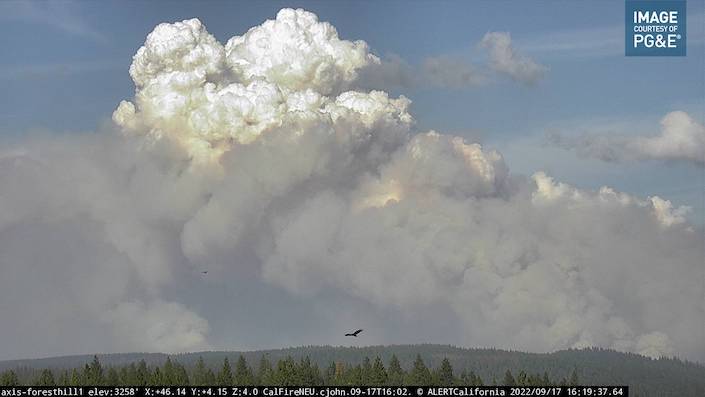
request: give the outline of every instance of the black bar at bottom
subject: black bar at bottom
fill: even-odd
[[[226,396],[239,397],[420,397],[427,396],[431,397],[446,396],[454,397],[491,396],[546,396],[593,397],[614,396],[623,397],[629,395],[627,386],[465,386],[443,387],[412,386],[244,386],[44,386],[0,386],[0,397],[28,396],[33,397],[134,397],[138,396],[157,397],[222,397]]]

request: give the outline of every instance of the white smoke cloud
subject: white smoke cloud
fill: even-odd
[[[376,63],[372,63],[361,70],[355,85],[365,89],[398,88],[412,89],[417,88],[430,88],[461,89],[483,85],[489,82],[489,73],[480,65],[475,65],[458,57],[444,55],[422,59],[421,65],[412,65],[397,55],[391,54]]]
[[[641,199],[605,187],[594,193],[556,182],[542,172],[530,178],[510,174],[500,153],[438,132],[416,133],[407,98],[391,98],[384,91],[349,91],[360,70],[378,61],[363,42],[340,41],[334,28],[304,10],[288,10],[221,46],[197,19],[158,26],[135,56],[130,72],[137,88],[133,102],[122,101],[112,117],[122,134],[107,133],[44,138],[7,151],[0,161],[0,213],[0,303],[21,296],[23,284],[38,286],[19,310],[0,304],[2,335],[16,335],[41,314],[44,327],[31,332],[5,354],[57,347],[40,339],[44,331],[94,350],[186,350],[210,347],[211,320],[193,296],[195,270],[207,267],[225,287],[242,278],[287,291],[291,296],[362,302],[354,311],[377,313],[366,318],[380,318],[389,311],[420,320],[446,321],[460,327],[453,343],[540,351],[596,345],[657,356],[673,354],[703,360],[705,310],[702,298],[703,231],[688,224],[683,215],[688,210],[657,197]],[[370,323],[378,343],[394,343],[393,322]],[[208,302],[207,306],[252,305],[261,309],[286,302]],[[351,316],[339,307],[323,311],[331,323],[341,323]],[[416,337],[433,343],[436,333]],[[277,346],[276,339],[259,342]]]
[[[530,58],[526,56],[519,54],[512,44],[511,35],[507,32],[489,32],[483,38],[480,44],[482,47],[488,49],[489,53],[491,68],[498,72],[506,74],[515,80],[527,84],[533,84],[540,80],[548,70],[547,66],[540,65]]]
[[[479,43],[479,47],[489,52],[489,64],[473,63],[456,56],[444,55],[424,58],[419,65],[412,65],[397,55],[392,54],[380,60],[368,63],[360,72],[356,85],[365,88],[381,89],[385,87],[396,88],[432,88],[460,89],[479,86],[489,83],[493,74],[507,75],[517,82],[529,85],[533,85],[543,78],[548,68],[535,62],[531,58],[519,54],[512,44],[510,33],[505,32],[488,32]]]
[[[591,157],[610,162],[649,160],[654,160],[692,163],[699,166],[705,166],[705,127],[684,111],[674,111],[665,115],[660,122],[660,133],[653,136],[626,135],[615,132],[609,134],[597,133],[587,133],[574,137],[567,136],[555,133],[548,135],[549,143],[570,150],[576,150],[580,156]]]

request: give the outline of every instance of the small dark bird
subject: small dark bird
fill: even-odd
[[[363,329],[359,329],[351,333],[346,333],[345,336],[349,336],[356,337],[363,331]]]
[[[206,273],[207,275],[208,271],[202,271],[201,273],[205,275]]]

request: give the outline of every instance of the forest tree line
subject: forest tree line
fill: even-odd
[[[55,371],[46,368],[22,379],[13,369],[0,373],[0,386],[30,385],[35,386],[76,386],[93,385],[116,386],[146,386],[155,385],[184,386],[188,385],[239,386],[297,386],[384,385],[397,386],[401,385],[466,386],[498,385],[515,386],[528,386],[577,385],[579,381],[577,369],[573,369],[569,378],[550,379],[547,373],[539,374],[530,374],[524,371],[514,374],[508,369],[500,379],[484,380],[472,371],[455,372],[449,360],[445,357],[437,368],[428,368],[419,354],[407,371],[393,354],[386,366],[378,356],[373,361],[368,357],[364,358],[361,364],[353,365],[332,361],[328,367],[321,369],[307,357],[295,361],[290,355],[273,364],[264,354],[255,366],[251,366],[241,354],[233,366],[227,356],[220,367],[214,370],[207,366],[201,356],[191,369],[168,357],[162,365],[149,366],[144,360],[129,365],[104,367],[96,356],[82,367]]]

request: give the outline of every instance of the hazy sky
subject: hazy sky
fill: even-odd
[[[24,2],[0,1],[0,255],[0,335],[14,341],[0,346],[0,359],[94,352],[265,348],[304,344],[447,343],[541,351],[596,345],[655,356],[668,354],[705,361],[705,247],[705,159],[705,8],[700,1],[688,1],[688,55],[684,57],[624,57],[624,2],[393,2]],[[354,343],[340,336],[355,327],[366,330]],[[302,8],[312,13],[288,11],[272,22],[283,7]]]

